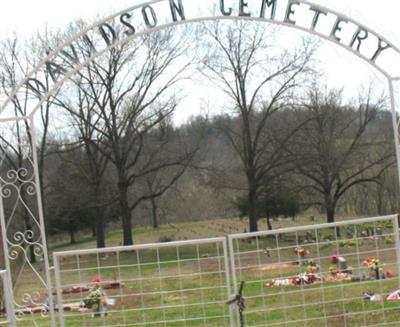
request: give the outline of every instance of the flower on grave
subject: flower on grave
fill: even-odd
[[[91,290],[89,294],[86,298],[84,302],[85,302],[86,306],[93,309],[97,309],[100,305],[102,298],[102,291],[99,285],[95,285]]]
[[[310,254],[310,252],[301,247],[296,247],[294,250],[294,252],[302,258],[304,259],[306,256]]]
[[[380,262],[379,259],[374,258],[370,258],[368,257],[363,261],[363,265],[368,267],[369,269],[374,270],[379,267]]]
[[[363,265],[367,267],[370,271],[373,275],[374,274],[376,279],[384,278],[386,277],[385,274],[384,269],[380,266],[380,262],[379,259],[373,258],[367,258],[363,261]]]
[[[315,261],[311,260],[309,260],[308,263],[307,269],[307,273],[315,274],[316,273],[319,271],[320,267]]]
[[[333,275],[337,273],[337,267],[335,266],[330,266],[329,268],[329,272]]]
[[[95,283],[100,283],[102,281],[101,276],[95,276],[92,278],[92,282]]]

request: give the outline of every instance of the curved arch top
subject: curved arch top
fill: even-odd
[[[400,66],[397,72],[393,67],[393,62],[400,62],[400,50],[391,42],[371,29],[347,16],[306,0],[237,0],[233,2],[226,0],[204,0],[200,1],[186,0],[153,0],[134,6],[105,18],[87,27],[55,49],[46,49],[47,56],[18,84],[1,106],[0,111],[2,117],[11,100],[23,91],[28,89],[39,95],[39,103],[34,106],[28,116],[32,116],[45,101],[67,80],[75,73],[109,49],[123,43],[128,42],[138,36],[175,25],[208,20],[223,19],[237,19],[261,21],[294,28],[320,37],[338,45],[354,54],[369,64],[391,81],[400,80]],[[86,57],[79,57],[75,49],[81,42],[91,46],[92,52]],[[49,72],[52,82],[48,87],[37,77],[44,71]],[[95,38],[103,40],[101,48],[96,48],[92,41]],[[6,121],[12,118],[1,118]],[[121,32],[117,33],[116,28]]]

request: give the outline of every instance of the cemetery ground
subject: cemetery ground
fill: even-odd
[[[341,228],[339,237],[333,228],[324,229],[319,232],[309,231],[255,237],[242,240],[234,240],[235,260],[237,283],[245,282],[243,295],[245,299],[245,326],[333,326],[389,326],[398,324],[400,301],[386,301],[387,295],[399,288],[398,269],[392,222],[388,221],[380,223],[353,225]],[[66,326],[229,326],[225,264],[222,245],[215,243],[174,247],[144,249],[102,254],[85,254],[62,257],[60,261],[60,277]],[[135,240],[137,244],[216,237],[243,232],[247,226],[247,220],[233,219],[219,219],[211,221],[164,225],[157,229],[149,228],[139,228],[134,230]],[[99,286],[104,287],[107,298],[112,300],[106,315],[94,317],[92,310],[80,310],[80,303],[86,298],[97,277]],[[352,271],[353,281],[342,278],[332,278],[332,257],[335,253],[345,257]],[[275,280],[284,280],[307,273],[311,263],[319,268],[318,279],[309,283],[301,282],[296,285],[278,284],[274,287],[266,284]],[[50,252],[95,248],[94,240],[89,238],[72,245],[59,242],[50,245]],[[30,284],[30,273],[27,266],[20,274],[16,298],[20,298],[29,290],[35,291],[36,285]],[[389,277],[379,279],[371,278],[369,268],[362,262],[367,258],[379,259],[380,267]],[[294,220],[281,220],[274,222],[274,228],[280,228],[311,224],[308,216]],[[120,246],[121,231],[108,233],[107,246]],[[363,298],[366,291],[382,295],[383,301],[368,301]],[[306,258],[301,258],[294,252],[299,245],[308,253]],[[18,326],[31,326],[27,314]],[[312,224],[324,223],[322,216]],[[266,229],[266,224],[261,221],[260,230]]]

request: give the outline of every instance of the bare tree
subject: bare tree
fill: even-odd
[[[82,148],[78,148],[65,144],[68,142],[64,142],[58,146],[63,149],[52,156],[52,165],[53,173],[49,175],[48,196],[48,212],[51,217],[49,224],[50,230],[54,233],[65,232],[69,234],[71,244],[76,243],[76,234],[82,230],[88,228],[94,217],[97,221],[97,218],[88,206],[92,200],[92,184],[83,182],[86,178],[86,170],[76,163],[80,161],[83,167],[86,157]]]
[[[82,126],[89,126],[92,130],[92,137],[84,136],[86,144],[100,153],[110,164],[116,175],[121,219],[123,230],[123,245],[133,244],[131,217],[133,211],[140,202],[162,195],[182,174],[181,170],[171,175],[169,179],[156,193],[132,194],[132,190],[140,178],[157,171],[177,166],[184,167],[192,155],[190,151],[177,152],[172,159],[165,151],[168,141],[160,142],[151,154],[144,155],[153,131],[168,117],[172,115],[179,99],[175,95],[177,83],[181,80],[188,63],[184,60],[187,49],[185,37],[177,37],[175,32],[168,30],[144,36],[131,43],[110,49],[106,55],[91,63],[84,69],[80,71],[78,88],[90,102],[90,119],[87,113],[76,110],[77,106],[67,99],[63,100],[63,106],[78,120],[83,121]],[[87,53],[90,49],[81,48],[75,50]],[[165,160],[158,160],[162,155]]]
[[[147,146],[144,150],[144,155],[150,155],[155,150],[151,148],[157,143],[162,142],[167,139],[169,144],[175,143],[170,140],[175,136],[176,132],[174,130],[171,122],[166,119],[161,122],[159,128],[155,130],[152,134],[153,142]],[[145,187],[145,193],[150,194],[157,194],[159,190],[163,189],[163,185],[168,178],[166,180],[166,172],[162,171],[157,171],[145,175],[143,179],[144,189]],[[150,204],[151,217],[151,221],[153,228],[159,228],[159,217],[158,219],[159,204],[158,203],[160,199],[156,197],[151,197],[148,201]],[[174,149],[173,153],[177,153]],[[161,158],[161,160],[165,160],[165,158]],[[184,171],[182,169],[182,174]]]
[[[63,107],[68,109],[69,114],[69,119],[74,127],[78,139],[72,146],[73,149],[82,149],[84,154],[84,160],[77,160],[73,162],[77,169],[81,172],[84,179],[90,187],[90,201],[83,206],[94,211],[93,228],[96,239],[97,247],[102,248],[106,246],[105,239],[105,218],[106,210],[103,210],[117,198],[104,187],[107,181],[105,177],[106,171],[109,164],[109,159],[95,144],[101,143],[102,134],[97,132],[96,127],[98,120],[96,108],[96,101],[84,91],[83,78],[77,80],[76,94],[73,102],[69,101],[65,102],[59,98],[59,104]],[[67,152],[70,151],[71,145],[67,148]],[[61,157],[66,161],[66,156]],[[66,151],[60,150],[60,154]]]
[[[261,187],[265,182],[265,176],[281,165],[284,153],[282,146],[275,146],[285,140],[268,133],[267,125],[272,116],[292,101],[293,91],[304,82],[304,78],[310,69],[310,61],[314,48],[308,41],[301,46],[291,51],[284,51],[274,45],[274,30],[269,26],[246,22],[239,22],[228,26],[220,22],[213,25],[203,25],[206,32],[202,45],[206,44],[208,50],[201,59],[202,64],[201,68],[204,75],[217,85],[231,101],[232,112],[238,119],[236,127],[223,126],[224,133],[234,150],[240,158],[247,183],[248,210],[250,231],[258,231],[256,203],[261,191]]]
[[[368,132],[385,106],[384,97],[373,101],[371,89],[365,96],[360,96],[356,105],[348,104],[343,106],[341,90],[335,90],[325,93],[316,88],[309,93],[309,100],[299,108],[295,120],[305,122],[304,127],[297,133],[295,138],[291,143],[290,150],[295,159],[296,172],[302,176],[301,182],[303,188],[316,204],[321,206],[326,210],[327,222],[331,223],[335,221],[335,211],[340,200],[349,190],[358,185],[373,182],[378,182],[379,177],[385,169],[393,163],[394,157],[393,148],[390,141],[382,134],[373,136]]]

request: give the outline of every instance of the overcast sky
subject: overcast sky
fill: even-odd
[[[28,0],[3,0],[0,12],[0,35],[1,39],[14,31],[26,36],[40,30],[46,26],[60,28],[77,18],[93,19],[98,15],[106,15],[145,2],[145,0]],[[381,34],[400,48],[400,0],[314,0],[313,2],[327,7],[349,16]],[[361,80],[368,80],[373,73],[362,63],[353,56],[349,55],[337,46],[328,45],[321,53],[320,59],[332,85],[336,86],[345,80],[352,81],[353,88],[355,83],[354,75]],[[348,78],[343,78],[342,72],[352,71]],[[349,85],[348,90],[354,91]],[[188,0],[192,1],[203,1],[201,0]],[[182,119],[186,116],[182,113]],[[249,2],[258,0],[248,0]]]
[[[99,14],[105,14],[145,2],[145,0],[32,0],[3,0],[0,12],[0,27],[2,35],[13,30],[17,30],[22,33],[30,33],[46,25],[61,27],[76,18],[92,18]],[[337,10],[354,18],[379,31],[395,43],[400,39],[398,35],[400,28],[400,0],[314,0],[314,2]]]

